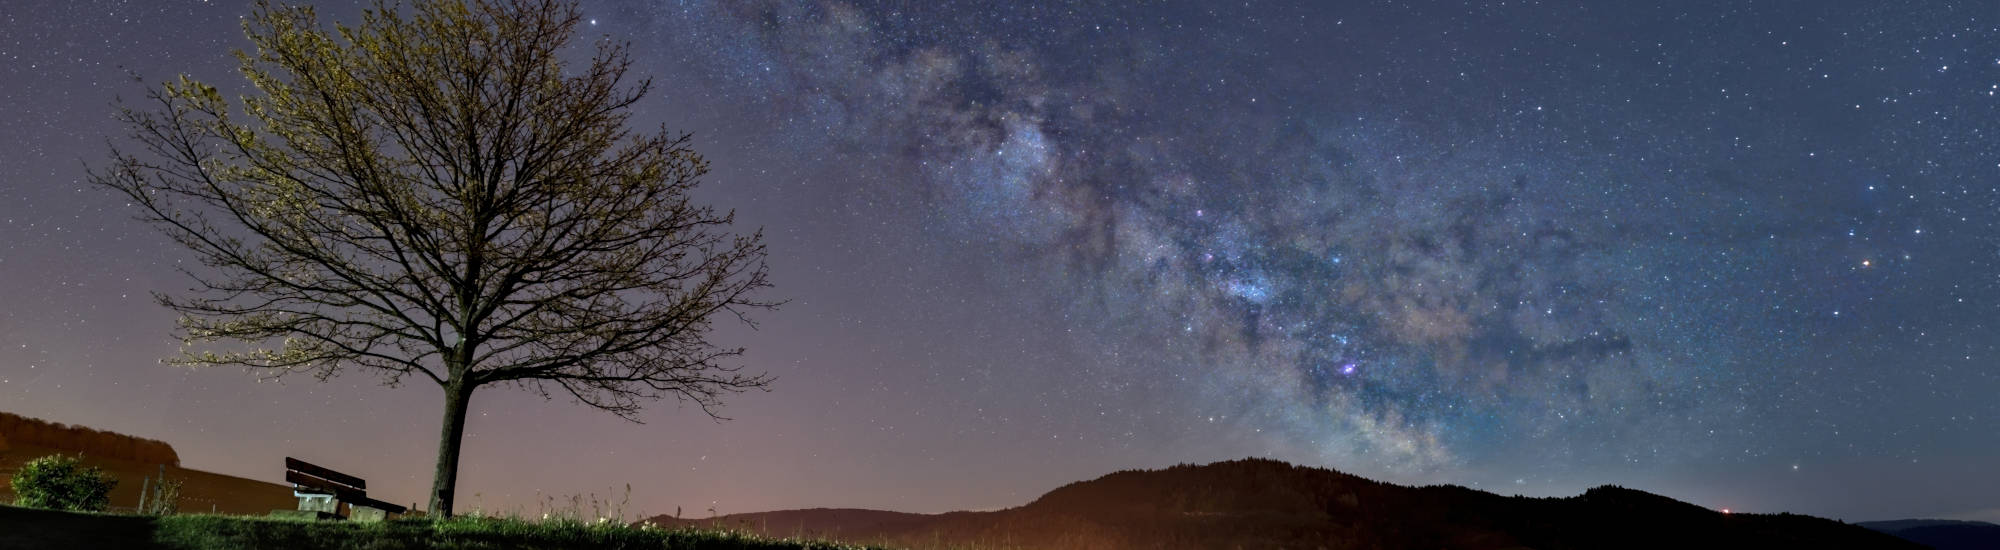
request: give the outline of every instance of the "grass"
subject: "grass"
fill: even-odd
[[[258,549],[365,550],[436,549],[491,550],[513,549],[726,550],[865,550],[869,547],[818,541],[771,539],[730,531],[687,528],[632,527],[613,522],[587,523],[573,520],[529,521],[511,518],[460,517],[447,520],[410,519],[373,523],[301,520],[215,515],[144,516],[78,513],[0,506],[0,549],[119,548],[171,550],[254,550]]]

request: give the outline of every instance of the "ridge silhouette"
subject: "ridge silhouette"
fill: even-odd
[[[1568,498],[1509,497],[1457,486],[1401,487],[1335,471],[1263,459],[1247,459],[1202,465],[1181,465],[1158,470],[1127,470],[1059,487],[1023,506],[996,511],[919,514],[849,509],[816,509],[727,515],[711,519],[678,519],[663,515],[648,520],[663,525],[714,525],[744,529],[772,536],[812,536],[859,543],[876,543],[922,550],[956,548],[1057,548],[1091,550],[1158,548],[1540,548],[1922,548],[1902,539],[1828,519],[1789,514],[1727,514],[1630,488],[1602,486]]]

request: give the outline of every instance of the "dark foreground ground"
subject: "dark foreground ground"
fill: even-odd
[[[1937,550],[2000,550],[2000,524],[1975,521],[1924,519],[1864,522],[1858,525],[1932,547]]]
[[[861,550],[865,547],[818,542],[775,540],[713,530],[636,528],[615,524],[592,525],[572,522],[531,523],[513,520],[464,518],[445,521],[403,520],[371,524],[330,521],[283,520],[241,516],[183,515],[161,517],[72,513],[0,505],[0,550],[134,549],[141,550],[366,549],[370,550],[459,549],[501,550],[505,549],[742,550]]]

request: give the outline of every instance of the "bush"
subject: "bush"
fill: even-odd
[[[142,495],[142,500],[138,509],[138,513],[148,515],[171,515],[177,513],[183,485],[183,481],[179,479],[170,479],[161,477],[152,481],[149,494]]]
[[[12,487],[17,496],[16,505],[21,506],[88,512],[101,512],[108,506],[110,490],[117,484],[117,480],[96,467],[84,467],[78,458],[61,455],[48,455],[26,463],[12,477]]]

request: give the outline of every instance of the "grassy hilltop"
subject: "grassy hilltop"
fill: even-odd
[[[714,550],[865,550],[869,547],[814,541],[772,539],[725,531],[682,528],[669,529],[625,526],[614,522],[594,524],[571,521],[530,522],[514,519],[462,517],[444,521],[399,520],[377,523],[290,520],[255,517],[208,515],[145,516],[75,513],[0,505],[0,548],[24,550],[86,548],[113,548],[143,550],[239,550],[272,549],[330,550],[472,549],[487,550],[533,549]]]

